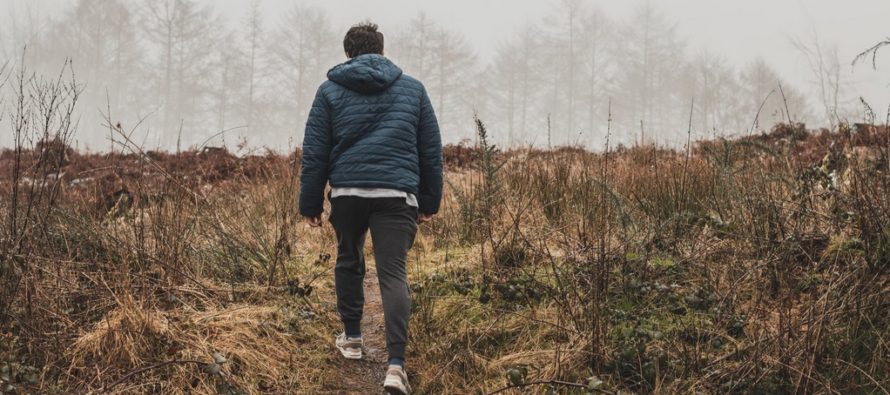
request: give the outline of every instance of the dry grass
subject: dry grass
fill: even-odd
[[[702,142],[687,154],[648,146],[596,154],[577,149],[496,151],[487,147],[453,149],[442,215],[421,231],[409,262],[414,310],[408,360],[417,393],[489,393],[511,386],[502,393],[581,393],[594,380],[597,393],[886,393],[890,385],[890,275],[890,130],[885,126],[858,125],[835,132],[806,133],[800,125],[778,127],[770,134],[734,140]],[[296,218],[297,155],[236,158],[224,152],[148,153],[85,155],[64,149],[68,133],[48,136],[24,129],[21,149],[0,154],[0,194],[0,230],[0,390],[23,393],[325,393],[339,389],[341,365],[329,343],[338,328],[331,274],[332,230],[310,231]]]

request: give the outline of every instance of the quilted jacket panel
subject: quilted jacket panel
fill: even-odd
[[[430,214],[438,212],[442,193],[443,175],[441,138],[437,120],[425,87],[417,80],[402,73],[401,69],[382,55],[362,55],[332,68],[328,73],[328,79],[318,89],[307,121],[303,145],[300,202],[301,215],[314,216],[322,214],[325,185],[328,181],[334,187],[392,188],[417,195],[420,212]]]

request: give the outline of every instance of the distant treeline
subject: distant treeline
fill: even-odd
[[[611,107],[612,141],[627,143],[643,141],[670,144],[685,140],[692,108],[692,138],[749,131],[759,113],[759,123],[766,126],[783,120],[804,121],[809,108],[800,91],[784,82],[762,58],[736,69],[717,53],[689,49],[673,22],[651,4],[640,6],[628,20],[612,19],[582,0],[565,0],[555,3],[551,13],[534,23],[518,26],[493,54],[480,54],[471,46],[474,39],[435,22],[433,17],[422,13],[400,26],[380,26],[387,39],[387,55],[428,86],[448,143],[473,137],[473,113],[488,121],[494,140],[500,144],[540,146],[578,144],[596,148],[603,145]],[[120,0],[76,0],[58,17],[48,21],[22,3],[0,30],[0,54],[17,68],[23,65],[42,76],[57,76],[67,58],[73,61],[70,71],[84,89],[79,105],[81,116],[78,144],[96,151],[111,148],[108,130],[102,127],[106,113],[125,130],[136,129],[132,139],[150,149],[198,146],[213,136],[209,144],[250,147],[265,146],[280,150],[298,146],[311,100],[329,67],[344,60],[340,41],[348,26],[335,26],[324,9],[298,4],[274,18],[267,18],[262,1],[246,2],[238,24],[227,23],[211,5],[193,0],[130,1]]]

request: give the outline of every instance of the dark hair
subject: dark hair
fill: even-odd
[[[378,27],[376,24],[369,22],[363,22],[350,28],[345,37],[343,43],[346,54],[350,59],[365,54],[383,54],[384,44],[384,37],[382,33],[377,31]]]

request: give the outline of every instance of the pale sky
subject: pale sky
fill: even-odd
[[[814,32],[826,50],[836,46],[841,66],[841,81],[848,83],[843,100],[857,102],[862,95],[882,118],[890,102],[890,49],[882,56],[878,54],[878,72],[872,71],[870,61],[851,67],[851,60],[861,51],[890,36],[890,26],[886,23],[890,14],[890,0],[650,0],[676,22],[681,35],[686,38],[693,53],[704,48],[724,56],[734,65],[739,66],[758,56],[762,57],[785,78],[806,92],[815,89],[812,73],[804,57],[791,45],[794,39],[812,42]],[[421,10],[436,21],[464,34],[479,52],[480,59],[484,61],[497,45],[511,35],[517,26],[527,21],[539,21],[558,6],[558,0],[304,0],[309,4],[327,9],[333,21],[345,30],[354,22],[369,19],[381,25],[381,31],[394,30]],[[589,5],[600,9],[613,19],[624,21],[643,0],[587,0]],[[212,0],[224,14],[237,20],[247,7],[248,0]],[[295,2],[288,0],[265,0],[266,12],[271,19]]]
[[[887,18],[890,14],[890,0],[585,0],[589,6],[598,8],[612,19],[623,22],[642,1],[651,1],[677,24],[679,34],[688,41],[688,51],[692,54],[705,49],[723,56],[734,66],[740,67],[757,57],[762,57],[787,80],[806,93],[814,110],[820,112],[817,86],[806,59],[792,44],[794,38],[812,43],[815,34],[825,51],[837,48],[842,84],[841,105],[857,109],[860,95],[870,103],[882,122],[890,102],[890,47],[878,55],[878,71],[872,71],[870,60],[853,68],[850,63],[857,53],[890,36]],[[356,22],[369,19],[379,24],[383,32],[401,30],[405,23],[421,11],[440,24],[464,35],[477,51],[482,62],[486,62],[495,48],[525,22],[541,22],[544,17],[556,10],[561,0],[263,0],[268,26],[274,26],[282,11],[300,2],[326,9],[334,24],[343,32]],[[74,4],[74,0],[0,0],[0,16],[13,7],[38,4],[52,16],[69,5]],[[214,8],[233,23],[239,21],[249,6],[250,0],[198,0],[214,4]]]

